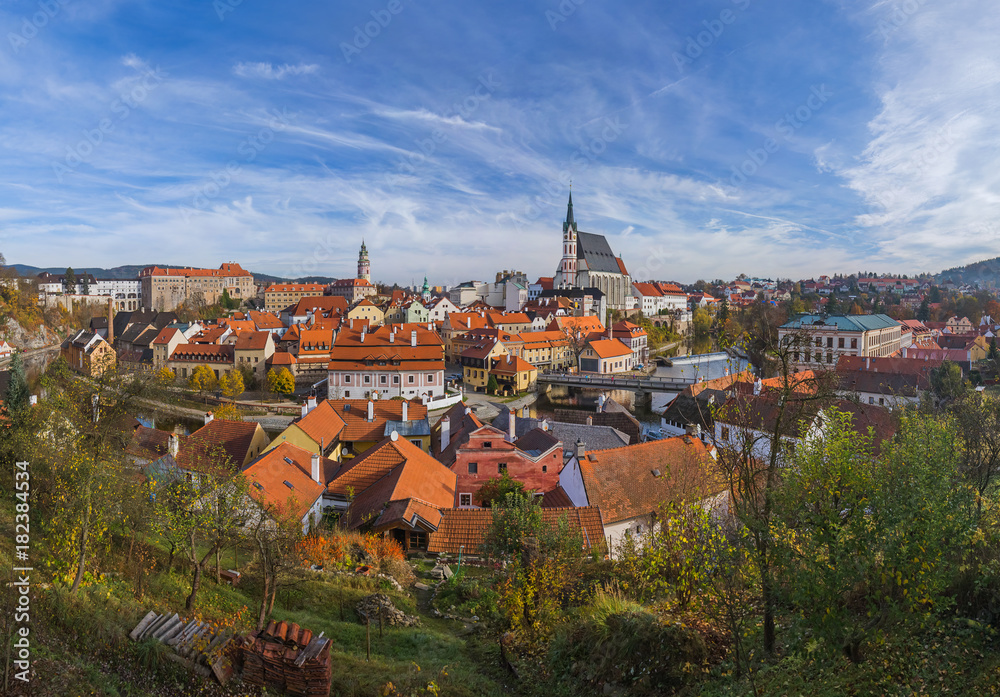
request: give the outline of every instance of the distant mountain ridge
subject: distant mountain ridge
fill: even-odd
[[[980,261],[963,266],[947,269],[934,276],[936,282],[944,282],[950,280],[958,285],[967,284],[973,285],[977,284],[983,287],[993,287],[1000,286],[1000,256]]]
[[[95,267],[89,267],[73,268],[75,274],[87,273],[99,279],[118,279],[122,280],[135,279],[143,268],[154,264],[142,264],[144,265],[125,265],[107,269]],[[328,277],[312,276],[299,279],[288,279],[251,271],[257,283],[331,283],[336,279]],[[7,265],[16,271],[20,276],[28,278],[34,277],[43,272],[58,275],[65,273],[66,267],[51,267],[43,268],[20,264]],[[181,266],[162,264],[155,264],[161,268],[187,268]]]

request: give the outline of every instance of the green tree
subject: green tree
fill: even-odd
[[[80,279],[81,291],[81,295],[89,295],[90,293],[89,274],[84,273]]]
[[[485,535],[481,549],[487,556],[500,560],[511,560],[519,558],[529,545],[528,540],[533,539],[537,541],[542,522],[540,503],[526,494],[510,491],[504,497],[503,501],[494,501],[492,508],[492,522]],[[538,547],[536,543],[533,548],[537,551]]]
[[[245,387],[242,374],[237,370],[232,370],[222,376],[219,380],[219,386],[223,394],[227,397],[233,400],[245,391]]]
[[[63,281],[64,291],[68,294],[72,294],[76,292],[77,280],[72,267],[68,267],[65,272]]]
[[[508,493],[515,493],[520,496],[528,495],[522,482],[512,479],[508,472],[504,471],[499,477],[489,479],[482,486],[476,494],[476,498],[482,507],[491,508],[495,502],[504,502]]]
[[[989,359],[995,361],[1000,357],[1000,352],[998,352],[996,338],[995,336],[990,339],[988,357]]]
[[[697,338],[703,338],[708,336],[712,325],[712,319],[710,314],[706,308],[699,307],[694,311],[692,323],[694,336]]]
[[[192,374],[188,380],[189,387],[197,392],[204,397],[206,393],[214,389],[218,386],[218,380],[213,370],[206,365],[200,365],[193,370]]]
[[[295,380],[291,373],[288,369],[283,367],[279,369],[272,368],[268,372],[266,380],[266,388],[269,393],[274,393],[288,395],[293,394],[295,387]]]
[[[946,360],[937,368],[931,370],[930,377],[931,389],[939,403],[950,403],[965,394],[968,387],[963,377],[961,367],[957,364]]]
[[[486,392],[489,394],[496,394],[499,389],[499,385],[497,380],[495,376],[491,373],[489,376],[488,381],[486,387]]]
[[[9,368],[10,377],[8,387],[3,401],[9,415],[13,418],[17,418],[29,405],[30,392],[20,350],[16,350],[13,355]]]
[[[922,322],[927,322],[930,318],[930,297],[925,295],[916,313],[916,318]]]
[[[905,615],[924,615],[944,600],[942,595],[953,573],[951,549],[960,549],[970,533],[968,489],[955,485],[959,461],[956,437],[947,421],[920,415],[904,416],[899,440],[877,457],[871,434],[856,434],[849,415],[828,409],[822,433],[801,443],[782,489],[775,499],[775,524],[773,532],[782,566],[783,589],[814,636],[823,638],[835,653],[845,652],[855,663],[863,659],[862,647],[873,630]]]

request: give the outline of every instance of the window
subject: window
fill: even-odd
[[[350,384],[351,382],[351,375],[344,375],[344,383],[346,384]]]
[[[827,340],[827,348],[832,348],[833,346],[833,337],[828,337]]]
[[[383,385],[387,384],[387,376],[385,375],[380,375],[379,378],[379,383]]]
[[[393,383],[394,385],[398,385],[399,383],[399,377],[398,375],[394,375],[393,378]]]
[[[478,474],[478,463],[470,462],[468,465],[468,473],[474,475]]]
[[[413,375],[409,375],[408,378],[408,384],[414,384],[414,377]]]
[[[857,341],[859,341],[855,338],[851,338],[851,348],[853,349],[857,349]]]
[[[811,360],[811,351],[806,351],[805,353],[804,362],[808,364]]]
[[[459,495],[459,506],[472,506],[472,493],[463,493]]]
[[[838,339],[838,348],[845,348],[845,339],[842,337]]]
[[[426,549],[427,545],[427,535],[423,530],[409,531],[409,549]]]
[[[490,441],[484,441],[482,447],[485,448],[492,448],[492,442]]]
[[[543,473],[547,472],[547,465],[542,465],[542,471]]]
[[[507,463],[498,463],[498,473],[502,474],[506,472],[507,472]]]
[[[817,337],[815,340],[815,344],[818,348],[819,347],[822,345],[822,339],[821,337]]]
[[[432,384],[434,383],[434,378],[433,374],[427,374],[427,383]]]
[[[828,352],[826,356],[827,361],[826,359],[827,364],[832,364],[832,358],[833,358],[832,354]]]
[[[364,375],[363,378],[364,384],[370,384],[371,380],[371,376],[369,375]]]

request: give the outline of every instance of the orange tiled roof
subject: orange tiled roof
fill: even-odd
[[[340,434],[345,426],[345,422],[337,413],[333,405],[327,400],[323,400],[305,416],[300,418],[293,422],[301,429],[314,441],[318,443],[322,441],[327,445],[331,444]]]
[[[492,522],[492,511],[488,509],[459,509],[451,508],[442,511],[442,518],[437,530],[430,535],[428,551],[434,553],[446,552],[457,553],[464,545],[464,553],[475,555],[480,553],[480,547]],[[555,529],[564,517],[570,530],[579,533],[587,550],[593,549],[602,554],[606,551],[602,514],[599,508],[594,506],[582,507],[543,507],[541,511],[543,528]]]
[[[617,339],[604,339],[600,340],[593,340],[589,342],[589,347],[601,358],[605,359],[628,355],[631,355],[632,350]]]
[[[275,284],[266,288],[265,293],[282,292],[315,292],[321,295],[325,288],[324,284]]]
[[[386,438],[362,459],[379,464],[380,469],[394,462],[391,469],[358,493],[348,509],[348,527],[355,528],[369,523],[375,530],[400,521],[387,519],[384,512],[389,503],[411,499],[415,500],[428,508],[439,510],[453,505],[456,491],[457,475],[404,438]],[[409,506],[400,511],[397,505],[395,513],[401,516]],[[376,469],[372,467],[369,473],[375,473]]]
[[[166,344],[177,334],[180,333],[178,329],[171,327],[164,327],[152,342],[153,345]]]
[[[614,523],[648,514],[656,510],[663,503],[689,497],[698,500],[723,491],[726,483],[715,472],[716,466],[708,448],[698,439],[685,436],[672,438],[588,453],[579,463],[589,503],[600,507],[605,523]]]
[[[205,465],[204,458],[215,450],[221,448],[220,456],[224,453],[234,468],[242,467],[247,461],[253,439],[260,426],[257,422],[249,422],[214,419],[213,420],[182,440],[179,446],[177,462],[182,468],[197,470]]]
[[[270,313],[250,310],[249,313],[250,318],[259,330],[284,328],[284,326],[278,317]]]
[[[309,296],[301,298],[294,308],[291,313],[294,316],[302,316],[310,312],[315,312],[346,314],[348,307],[347,299],[342,296]]]
[[[326,400],[338,417],[344,420],[345,426],[340,436],[341,441],[350,442],[381,441],[384,436],[385,421],[402,421],[402,408],[403,400],[372,400],[375,421],[367,421],[368,400],[358,399],[341,399],[339,400]],[[407,419],[412,421],[427,418],[427,407],[418,401],[409,401]]]
[[[322,495],[325,487],[311,478],[311,453],[287,442],[263,454],[247,467],[243,472],[248,481],[250,496],[267,509],[279,515],[287,515],[295,520],[301,520]]]
[[[241,333],[235,344],[235,350],[265,350],[268,340],[271,339],[271,334],[267,332],[250,331]]]
[[[234,360],[234,347],[230,344],[219,345],[215,344],[182,344],[177,346],[168,359],[174,361],[232,364]]]
[[[505,375],[513,375],[525,372],[538,371],[534,366],[519,357],[507,355],[509,356],[499,358],[497,364],[490,372],[494,374]]]

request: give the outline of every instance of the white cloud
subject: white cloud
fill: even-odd
[[[910,15],[892,16],[895,6],[877,2],[870,15],[874,25],[893,30],[881,32],[885,40],[877,89],[882,107],[868,125],[870,140],[854,162],[840,167],[817,154],[817,161],[834,168],[863,199],[869,208],[854,220],[881,246],[882,256],[912,268],[939,268],[996,255],[996,236],[983,234],[1000,215],[1000,172],[996,167],[996,153],[1000,145],[1000,136],[995,121],[1000,109],[1000,45],[996,44],[1000,21],[991,2],[983,0],[959,0],[947,3],[926,3]]]
[[[286,64],[276,66],[267,62],[240,62],[234,66],[233,71],[237,76],[249,78],[255,77],[270,80],[280,80],[288,76],[308,75],[316,73],[319,69],[318,64],[298,64],[294,65]]]

